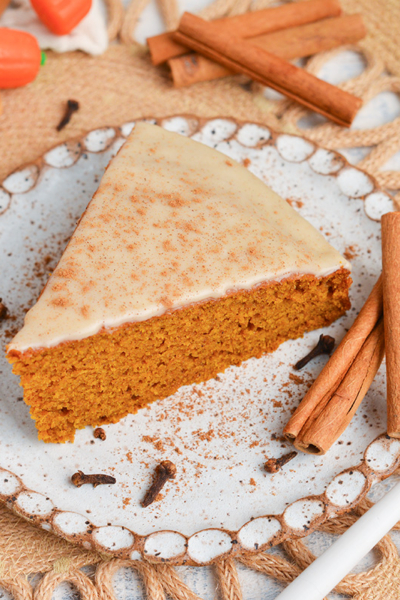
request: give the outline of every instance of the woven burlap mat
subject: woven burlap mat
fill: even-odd
[[[101,57],[92,58],[78,52],[59,55],[49,52],[47,61],[34,83],[24,88],[2,91],[3,114],[0,118],[0,181],[10,172],[23,164],[34,160],[49,148],[72,137],[79,136],[89,130],[107,125],[119,125],[132,119],[149,116],[159,117],[180,113],[194,114],[205,117],[226,116],[262,122],[276,129],[298,133],[297,122],[304,113],[302,108],[289,101],[271,102],[265,99],[258,85],[239,84],[237,78],[201,83],[189,88],[173,89],[167,69],[152,67],[149,58],[138,45],[115,44]],[[359,46],[364,52],[367,67],[362,75],[340,86],[364,98],[365,102],[384,90],[400,91],[400,45],[398,41],[398,29],[400,21],[400,0],[342,0],[347,12],[363,12],[370,34]],[[400,148],[400,117],[393,122],[367,130],[346,130],[329,123],[307,131],[307,136],[326,147],[338,149],[346,147],[371,146],[375,148],[360,165],[377,177],[379,183],[391,190],[400,190],[400,173],[379,170],[383,163]],[[70,125],[58,133],[56,128],[69,98],[79,100],[81,108],[74,116]],[[338,51],[315,56],[306,68],[317,74],[323,63]],[[226,9],[226,3],[239,0],[218,0],[220,12]],[[259,5],[268,4],[272,0],[258,0]]]
[[[112,22],[109,27],[113,37],[122,28],[123,44],[113,44],[102,57],[93,58],[77,53],[59,55],[49,52],[47,62],[34,83],[25,88],[0,92],[4,110],[0,120],[0,181],[13,170],[36,159],[51,147],[93,129],[109,125],[116,126],[141,117],[160,117],[175,114],[193,114],[204,117],[229,116],[242,120],[261,122],[279,130],[298,132],[297,123],[304,112],[299,106],[287,101],[272,102],[265,99],[259,86],[234,77],[214,82],[198,84],[192,88],[173,90],[167,70],[153,68],[143,48],[133,43],[134,26],[147,1],[137,0],[129,7],[124,22],[119,0],[108,0]],[[120,568],[129,564],[140,573],[149,600],[162,600],[167,596],[180,600],[194,600],[198,598],[182,581],[171,566],[112,559],[70,544],[26,522],[0,504],[0,584],[19,600],[50,600],[54,589],[65,579],[74,584],[83,598],[111,600],[115,598],[112,583],[113,574]],[[398,41],[400,0],[341,0],[347,12],[363,12],[370,35],[358,46],[366,61],[366,68],[362,75],[341,85],[367,101],[383,90],[400,91],[400,46]],[[375,176],[382,186],[394,192],[400,189],[400,173],[393,171],[381,171],[380,167],[400,148],[400,117],[393,122],[368,130],[346,130],[328,123],[307,131],[307,136],[329,148],[372,146],[372,151],[362,162],[362,166]],[[400,600],[400,562],[395,545],[388,534],[377,547],[381,558],[370,572],[347,576],[336,589],[359,600]],[[241,559],[245,566],[288,584],[315,558],[303,542],[294,540],[283,545],[288,559],[264,553]],[[225,600],[240,600],[242,596],[235,562],[230,558],[214,564],[221,597]],[[246,11],[252,0],[217,0],[205,16],[210,18]],[[324,525],[322,529],[329,533],[341,533],[367,509],[369,503],[365,500],[357,510],[346,516]],[[64,112],[66,99],[79,100],[80,108],[66,128],[58,133],[55,128]],[[166,22],[173,27],[177,17],[176,7],[171,0],[160,0]],[[314,56],[306,67],[315,74],[335,52]],[[44,575],[34,590],[26,576],[38,572]],[[97,565],[95,578],[90,578],[79,569],[86,565]],[[252,9],[267,6],[272,0],[253,0]]]

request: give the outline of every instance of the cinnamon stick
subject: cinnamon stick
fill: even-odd
[[[400,212],[394,212],[383,215],[381,220],[382,236],[382,269],[385,327],[387,386],[387,431],[389,436],[400,438]]]
[[[366,36],[366,30],[361,15],[347,15],[341,17],[326,19],[305,25],[298,26],[259,36],[248,38],[252,43],[268,51],[277,56],[288,60],[305,57],[343,45],[355,43]],[[197,82],[212,80],[232,75],[232,71],[221,65],[199,54],[192,53],[174,58],[168,61],[175,87],[183,87]]]
[[[286,4],[282,6],[251,12],[236,16],[217,20],[212,23],[217,29],[238,37],[253,37],[267,33],[313,22],[330,17],[339,16],[342,12],[339,0],[310,0],[303,2]],[[158,65],[174,57],[187,53],[188,48],[174,40],[172,32],[168,32],[147,39],[153,65]]]
[[[321,412],[328,401],[332,390],[336,390],[360,351],[364,343],[377,324],[382,314],[383,310],[382,276],[377,281],[355,321],[307,393],[299,406],[285,427],[283,433],[288,440],[294,442],[307,422]]]
[[[309,421],[305,423],[294,443],[295,447],[304,452],[314,454],[325,454],[347,427],[368,390],[379,368],[384,356],[384,342],[383,315],[366,340],[341,382],[328,394],[323,399],[321,409],[318,414],[312,415]]]
[[[247,41],[216,30],[211,24],[189,13],[184,13],[180,23],[178,31],[174,34],[174,39],[189,46],[194,50],[219,63],[235,72],[243,73],[264,85],[268,86],[343,126],[349,127],[362,102],[360,99],[315,77],[309,73],[258,47]]]

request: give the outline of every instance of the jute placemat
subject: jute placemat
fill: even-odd
[[[194,114],[204,117],[231,115],[243,120],[266,121],[272,125],[273,121],[250,91],[246,91],[231,78],[217,83],[212,82],[181,90],[173,89],[166,70],[153,68],[148,56],[133,55],[133,49],[121,44],[110,47],[103,56],[95,58],[89,57],[77,52],[60,55],[49,52],[47,61],[35,82],[28,87],[2,92],[4,112],[0,120],[0,153],[2,157],[0,168],[0,180],[8,173],[25,162],[30,162],[45,152],[48,148],[72,137],[79,136],[86,131],[109,125],[119,125],[130,120],[146,116],[161,117],[173,114]],[[66,128],[58,134],[56,127],[62,116],[68,98],[79,100],[80,108]]]
[[[132,119],[149,116],[160,117],[178,113],[196,114],[204,117],[227,116],[264,122],[275,129],[299,133],[297,122],[305,112],[300,106],[289,101],[272,102],[265,99],[259,85],[247,85],[244,80],[232,77],[217,81],[201,83],[189,88],[173,89],[167,69],[152,67],[148,55],[142,47],[131,42],[135,24],[148,0],[134,0],[130,6],[123,27],[129,26],[130,34],[125,33],[126,44],[113,45],[102,57],[89,57],[78,52],[59,55],[49,52],[47,61],[34,83],[24,88],[2,91],[3,113],[0,117],[0,181],[9,173],[26,162],[31,162],[51,147],[94,128],[109,125],[119,125]],[[365,57],[366,69],[359,77],[344,83],[342,87],[364,98],[365,103],[383,90],[400,92],[400,45],[398,41],[398,25],[400,21],[400,0],[343,0],[343,6],[349,13],[362,12],[368,27],[369,35],[359,46]],[[359,164],[374,175],[382,186],[395,191],[400,190],[400,173],[395,171],[380,171],[380,167],[400,148],[400,116],[393,122],[366,130],[349,130],[327,123],[306,131],[308,137],[330,149],[361,146],[374,146],[373,151]],[[237,5],[246,10],[245,0],[218,0],[208,8],[207,15],[213,17],[234,13]],[[69,126],[58,134],[56,127],[63,113],[67,98],[78,99],[81,107]],[[319,54],[309,61],[307,68],[315,74],[337,51]],[[112,27],[114,35],[121,20],[120,12],[116,11]],[[272,0],[255,0],[256,8],[270,4]],[[173,0],[160,0],[165,12]],[[120,0],[108,0],[109,4],[118,4]]]
[[[278,130],[298,132],[297,121],[305,113],[299,106],[287,101],[272,102],[265,99],[259,86],[236,77],[177,90],[172,89],[167,70],[152,68],[148,55],[133,39],[135,24],[148,0],[134,0],[124,17],[119,0],[108,0],[110,15],[110,38],[120,32],[124,43],[112,45],[102,57],[93,58],[77,53],[58,55],[48,52],[48,60],[34,83],[25,88],[1,92],[3,111],[0,121],[0,181],[8,174],[25,163],[33,161],[51,147],[98,127],[114,126],[146,116],[160,117],[180,113],[196,114],[203,117],[224,116],[261,122]],[[140,573],[149,600],[162,600],[167,596],[177,600],[194,600],[198,598],[178,576],[171,566],[112,559],[70,544],[26,522],[0,504],[0,584],[18,600],[50,600],[53,591],[65,579],[74,584],[83,598],[91,600],[115,600],[111,578],[118,569],[129,564]],[[347,12],[363,12],[370,35],[358,46],[365,56],[366,68],[361,76],[342,85],[367,100],[384,90],[400,91],[400,45],[397,38],[400,16],[400,0],[341,0]],[[330,148],[373,146],[373,150],[362,162],[362,167],[374,175],[383,186],[392,191],[400,190],[400,172],[379,170],[384,162],[400,148],[400,117],[391,123],[368,130],[344,130],[336,125],[324,124],[306,132],[308,137]],[[398,600],[400,596],[400,561],[395,545],[388,534],[377,546],[381,559],[370,572],[347,576],[336,589],[340,592],[359,600]],[[262,552],[240,560],[246,566],[287,584],[315,558],[301,540],[294,540],[283,545],[288,559]],[[214,564],[221,597],[225,600],[241,600],[242,594],[234,560],[227,559]],[[203,12],[204,17],[213,18],[268,6],[272,0],[218,0]],[[354,512],[325,524],[322,530],[330,533],[343,533],[369,505],[365,500]],[[58,134],[56,127],[64,111],[66,99],[79,100],[80,109],[66,128]],[[176,0],[159,0],[164,18],[169,28],[175,27],[178,14]],[[315,56],[306,67],[315,74],[334,52]],[[34,591],[26,576],[38,572],[45,574]],[[97,565],[94,580],[79,570],[86,565]]]
[[[116,600],[113,588],[113,577],[117,570],[123,567],[132,567],[142,577],[148,600],[163,600],[167,597],[177,600],[199,600],[198,596],[181,580],[172,566],[116,559],[80,548],[34,526],[12,513],[4,506],[0,505],[0,585],[12,594],[16,600],[50,600],[55,589],[62,581],[69,581],[76,587],[84,600]],[[367,572],[349,575],[335,588],[337,592],[358,600],[398,600],[400,596],[400,563],[398,553],[390,535],[385,535],[376,548],[379,553],[379,560],[376,566]],[[315,559],[314,555],[301,540],[293,540],[282,545],[287,559],[264,552],[239,559],[242,565],[286,584],[290,582]],[[219,585],[221,600],[242,600],[242,592],[235,562],[231,559],[217,561],[213,566]],[[369,501],[363,501],[356,510],[340,518],[334,519],[324,524],[319,530],[331,534],[341,534],[358,519],[370,506]],[[43,573],[43,577],[34,591],[27,578],[30,573]],[[94,580],[79,569],[88,565],[96,565]]]

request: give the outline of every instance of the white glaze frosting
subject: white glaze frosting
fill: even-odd
[[[319,277],[327,275],[342,267],[350,269],[350,265],[316,230],[282,199],[243,166],[205,145],[147,123],[138,123],[128,140],[108,167],[96,192],[71,239],[59,263],[34,307],[26,314],[24,326],[8,346],[8,350],[22,351],[53,346],[65,341],[82,339],[95,334],[104,327],[111,328],[130,322],[145,320],[170,310],[211,298],[218,298],[233,290],[248,289],[263,282],[277,281],[292,275],[312,274]]]

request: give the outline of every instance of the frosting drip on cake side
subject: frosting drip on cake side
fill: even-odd
[[[162,315],[165,311],[212,298],[219,298],[231,290],[250,289],[261,282],[278,281],[288,276],[309,274],[322,277],[342,267],[350,269],[349,263],[305,220],[283,200],[244,167],[209,147],[154,125],[139,123],[106,171],[98,189],[82,218],[61,259],[35,306],[27,313],[24,326],[8,346],[8,350],[24,351],[30,348],[50,347],[66,341],[83,339],[103,329]]]

